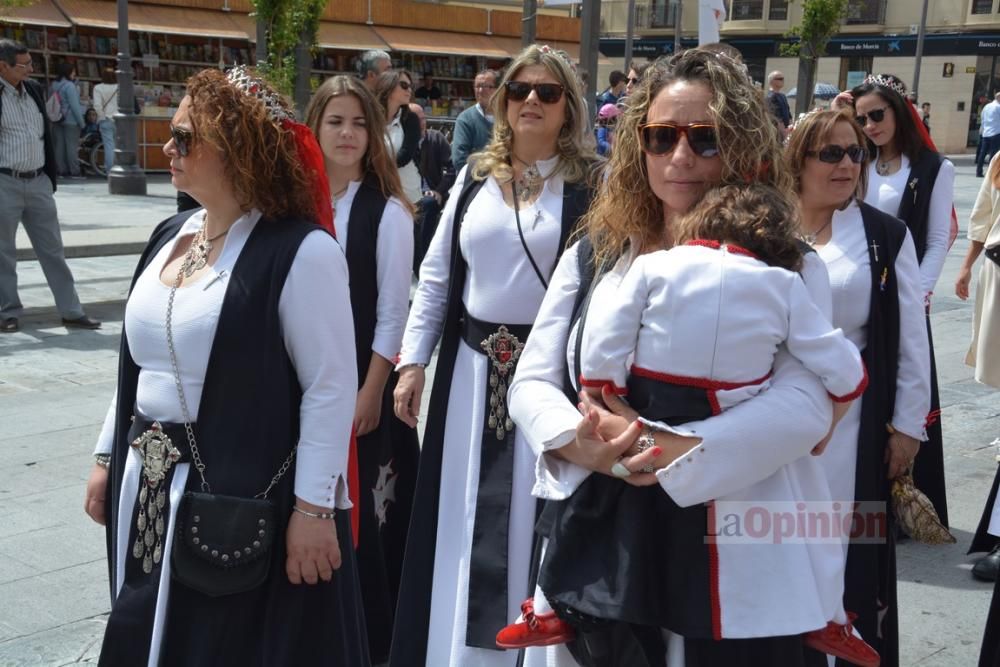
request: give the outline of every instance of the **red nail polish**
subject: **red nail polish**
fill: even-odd
[[[653,456],[657,457],[661,455],[662,453],[662,448],[656,446],[650,449],[653,454]]]

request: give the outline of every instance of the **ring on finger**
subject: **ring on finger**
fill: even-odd
[[[619,460],[614,463],[611,467],[611,471],[612,475],[618,478],[623,479],[628,477],[633,473]]]

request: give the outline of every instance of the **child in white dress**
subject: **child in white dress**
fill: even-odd
[[[602,294],[587,311],[581,348],[581,387],[598,398],[605,387],[626,398],[644,419],[675,425],[708,418],[767,389],[776,351],[781,344],[822,381],[834,402],[848,403],[861,396],[869,380],[858,350],[839,330],[833,328],[812,300],[798,272],[803,253],[794,235],[798,218],[781,193],[767,185],[724,186],[710,191],[696,207],[674,225],[676,247],[637,256],[625,273],[610,271],[596,287]],[[673,547],[648,527],[662,524],[673,503],[659,487],[633,487],[606,475],[591,475],[567,501],[556,523],[538,581],[560,619],[582,629],[608,619],[661,628],[664,616],[657,578],[668,567]],[[831,655],[842,655],[837,645],[864,641],[850,633],[850,626],[831,622],[826,628],[805,634],[805,644]],[[610,564],[625,562],[631,575],[642,579],[642,586],[623,585],[622,573],[609,572]],[[551,644],[555,636],[572,636],[572,629],[561,624],[552,634],[531,645]]]

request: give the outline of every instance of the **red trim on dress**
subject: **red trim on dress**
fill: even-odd
[[[618,386],[610,380],[596,379],[596,380],[584,378],[582,373],[579,378],[579,382],[582,387],[603,389],[606,386],[610,388],[611,392],[615,394],[615,395],[624,396],[628,394],[627,388]]]
[[[633,365],[630,370],[631,374],[667,383],[716,391],[737,389],[749,386],[761,384],[771,378],[771,372],[760,378],[743,382],[733,382],[721,381],[704,378],[681,376],[658,372]]]
[[[708,247],[714,249],[722,249],[723,245],[720,241],[705,239],[695,239],[685,243],[685,245],[692,246]],[[725,248],[729,253],[744,255],[759,260],[759,257],[753,252],[735,244],[725,243]]]
[[[855,390],[848,394],[841,396],[837,396],[828,392],[828,394],[834,402],[843,403],[850,402],[857,399],[863,394],[867,387],[869,382],[869,378],[866,366],[862,360],[863,374],[862,379]]]
[[[708,390],[706,393],[710,406],[713,416],[719,415],[722,411],[721,406],[718,400],[717,392],[714,390]]]
[[[941,414],[941,410],[937,409],[928,413],[925,422],[925,429],[930,427],[939,420]]]
[[[719,560],[718,547],[714,539],[709,539],[707,543],[709,562],[709,587],[712,629],[713,639],[722,640],[721,604],[719,574]],[[716,535],[715,501],[710,501],[707,508],[708,528],[709,535]]]

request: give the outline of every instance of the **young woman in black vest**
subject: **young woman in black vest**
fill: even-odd
[[[419,150],[421,135],[420,120],[415,114],[411,113],[408,106],[412,96],[412,81],[409,73],[403,70],[388,70],[380,75],[376,82],[375,96],[382,108],[387,122],[385,134],[393,152],[405,200],[416,205],[422,196],[418,166]]]
[[[117,390],[97,445],[97,462],[87,486],[87,514],[107,528],[112,603],[100,659],[100,665],[369,664],[352,539],[347,479],[356,387],[347,264],[334,238],[325,193],[319,147],[308,128],[291,120],[291,107],[262,80],[241,67],[224,74],[214,68],[194,75],[171,124],[171,140],[165,145],[174,186],[188,192],[205,206],[160,223],[141,257],[126,304]]]
[[[832,321],[860,350],[871,380],[861,400],[853,403],[837,425],[820,461],[829,481],[834,500],[846,505],[856,500],[866,507],[889,508],[891,480],[907,471],[917,453],[930,400],[930,357],[923,311],[924,297],[913,239],[906,227],[897,219],[862,201],[869,173],[864,133],[848,112],[824,111],[807,115],[795,125],[785,152],[795,177],[802,211],[801,232],[827,265],[832,291]],[[857,615],[854,626],[879,653],[883,667],[899,665],[894,516],[887,512],[887,535],[864,535],[864,539],[844,545],[846,558],[844,608]]]
[[[536,472],[535,495],[555,502],[569,497],[590,474],[609,475],[617,462],[630,473],[620,484],[659,485],[672,506],[663,521],[634,528],[662,535],[672,555],[658,572],[630,572],[626,553],[607,572],[634,586],[633,594],[660,602],[666,616],[658,628],[579,628],[575,644],[526,649],[525,667],[588,665],[724,667],[801,666],[806,658],[801,633],[823,628],[842,604],[842,579],[831,577],[826,564],[842,557],[840,544],[772,545],[715,544],[706,538],[712,501],[790,502],[822,499],[828,492],[821,459],[808,455],[830,430],[832,403],[816,378],[783,351],[778,354],[770,389],[717,417],[687,425],[680,435],[636,426],[637,413],[607,394],[607,407],[590,404],[578,409],[576,352],[586,317],[588,297],[597,265],[626,265],[642,250],[670,247],[672,223],[718,183],[740,185],[753,177],[792,196],[792,180],[784,165],[777,130],[743,64],[726,53],[695,48],[652,64],[631,97],[619,125],[619,142],[609,164],[608,177],[587,216],[588,236],[566,250],[554,274],[509,395],[512,416],[531,447]],[[803,278],[814,300],[830,299],[823,262],[811,251],[803,256]],[[525,624],[548,624],[555,614],[537,589]],[[580,579],[588,573],[552,571],[543,559],[540,583]],[[656,444],[643,454],[624,456],[641,435]],[[655,474],[640,471],[652,464]]]
[[[390,664],[394,666],[514,667],[518,655],[496,649],[495,633],[514,618],[528,590],[536,502],[531,496],[535,467],[521,432],[513,427],[506,410],[506,392],[557,259],[591,198],[587,182],[595,155],[586,106],[575,71],[566,54],[544,46],[529,46],[513,61],[494,99],[495,122],[492,143],[473,157],[459,175],[423,263],[400,357],[401,378],[395,394],[395,414],[414,426],[420,413],[426,368],[441,337],[425,433]]]
[[[872,158],[868,170],[868,188],[865,197],[866,202],[906,223],[914,242],[920,267],[920,286],[926,306],[928,337],[931,331],[929,318],[930,300],[949,248],[954,189],[954,165],[930,146],[916,109],[906,98],[906,85],[893,74],[870,75],[847,95],[842,94],[838,99],[852,102],[853,112],[867,139],[866,145]],[[931,407],[926,419],[926,434],[920,434],[920,454],[914,462],[913,476],[916,484],[931,500],[942,522],[948,524],[940,411],[935,360],[931,340]]]
[[[306,121],[319,140],[324,157],[339,239],[345,250],[349,271],[359,384],[354,424],[358,442],[360,505],[358,563],[373,663],[387,661],[419,453],[417,432],[392,414],[392,393],[398,378],[392,367],[399,352],[409,304],[413,250],[413,209],[405,200],[392,156],[383,140],[385,118],[377,102],[356,77],[338,76],[326,80],[316,91],[306,112]]]

